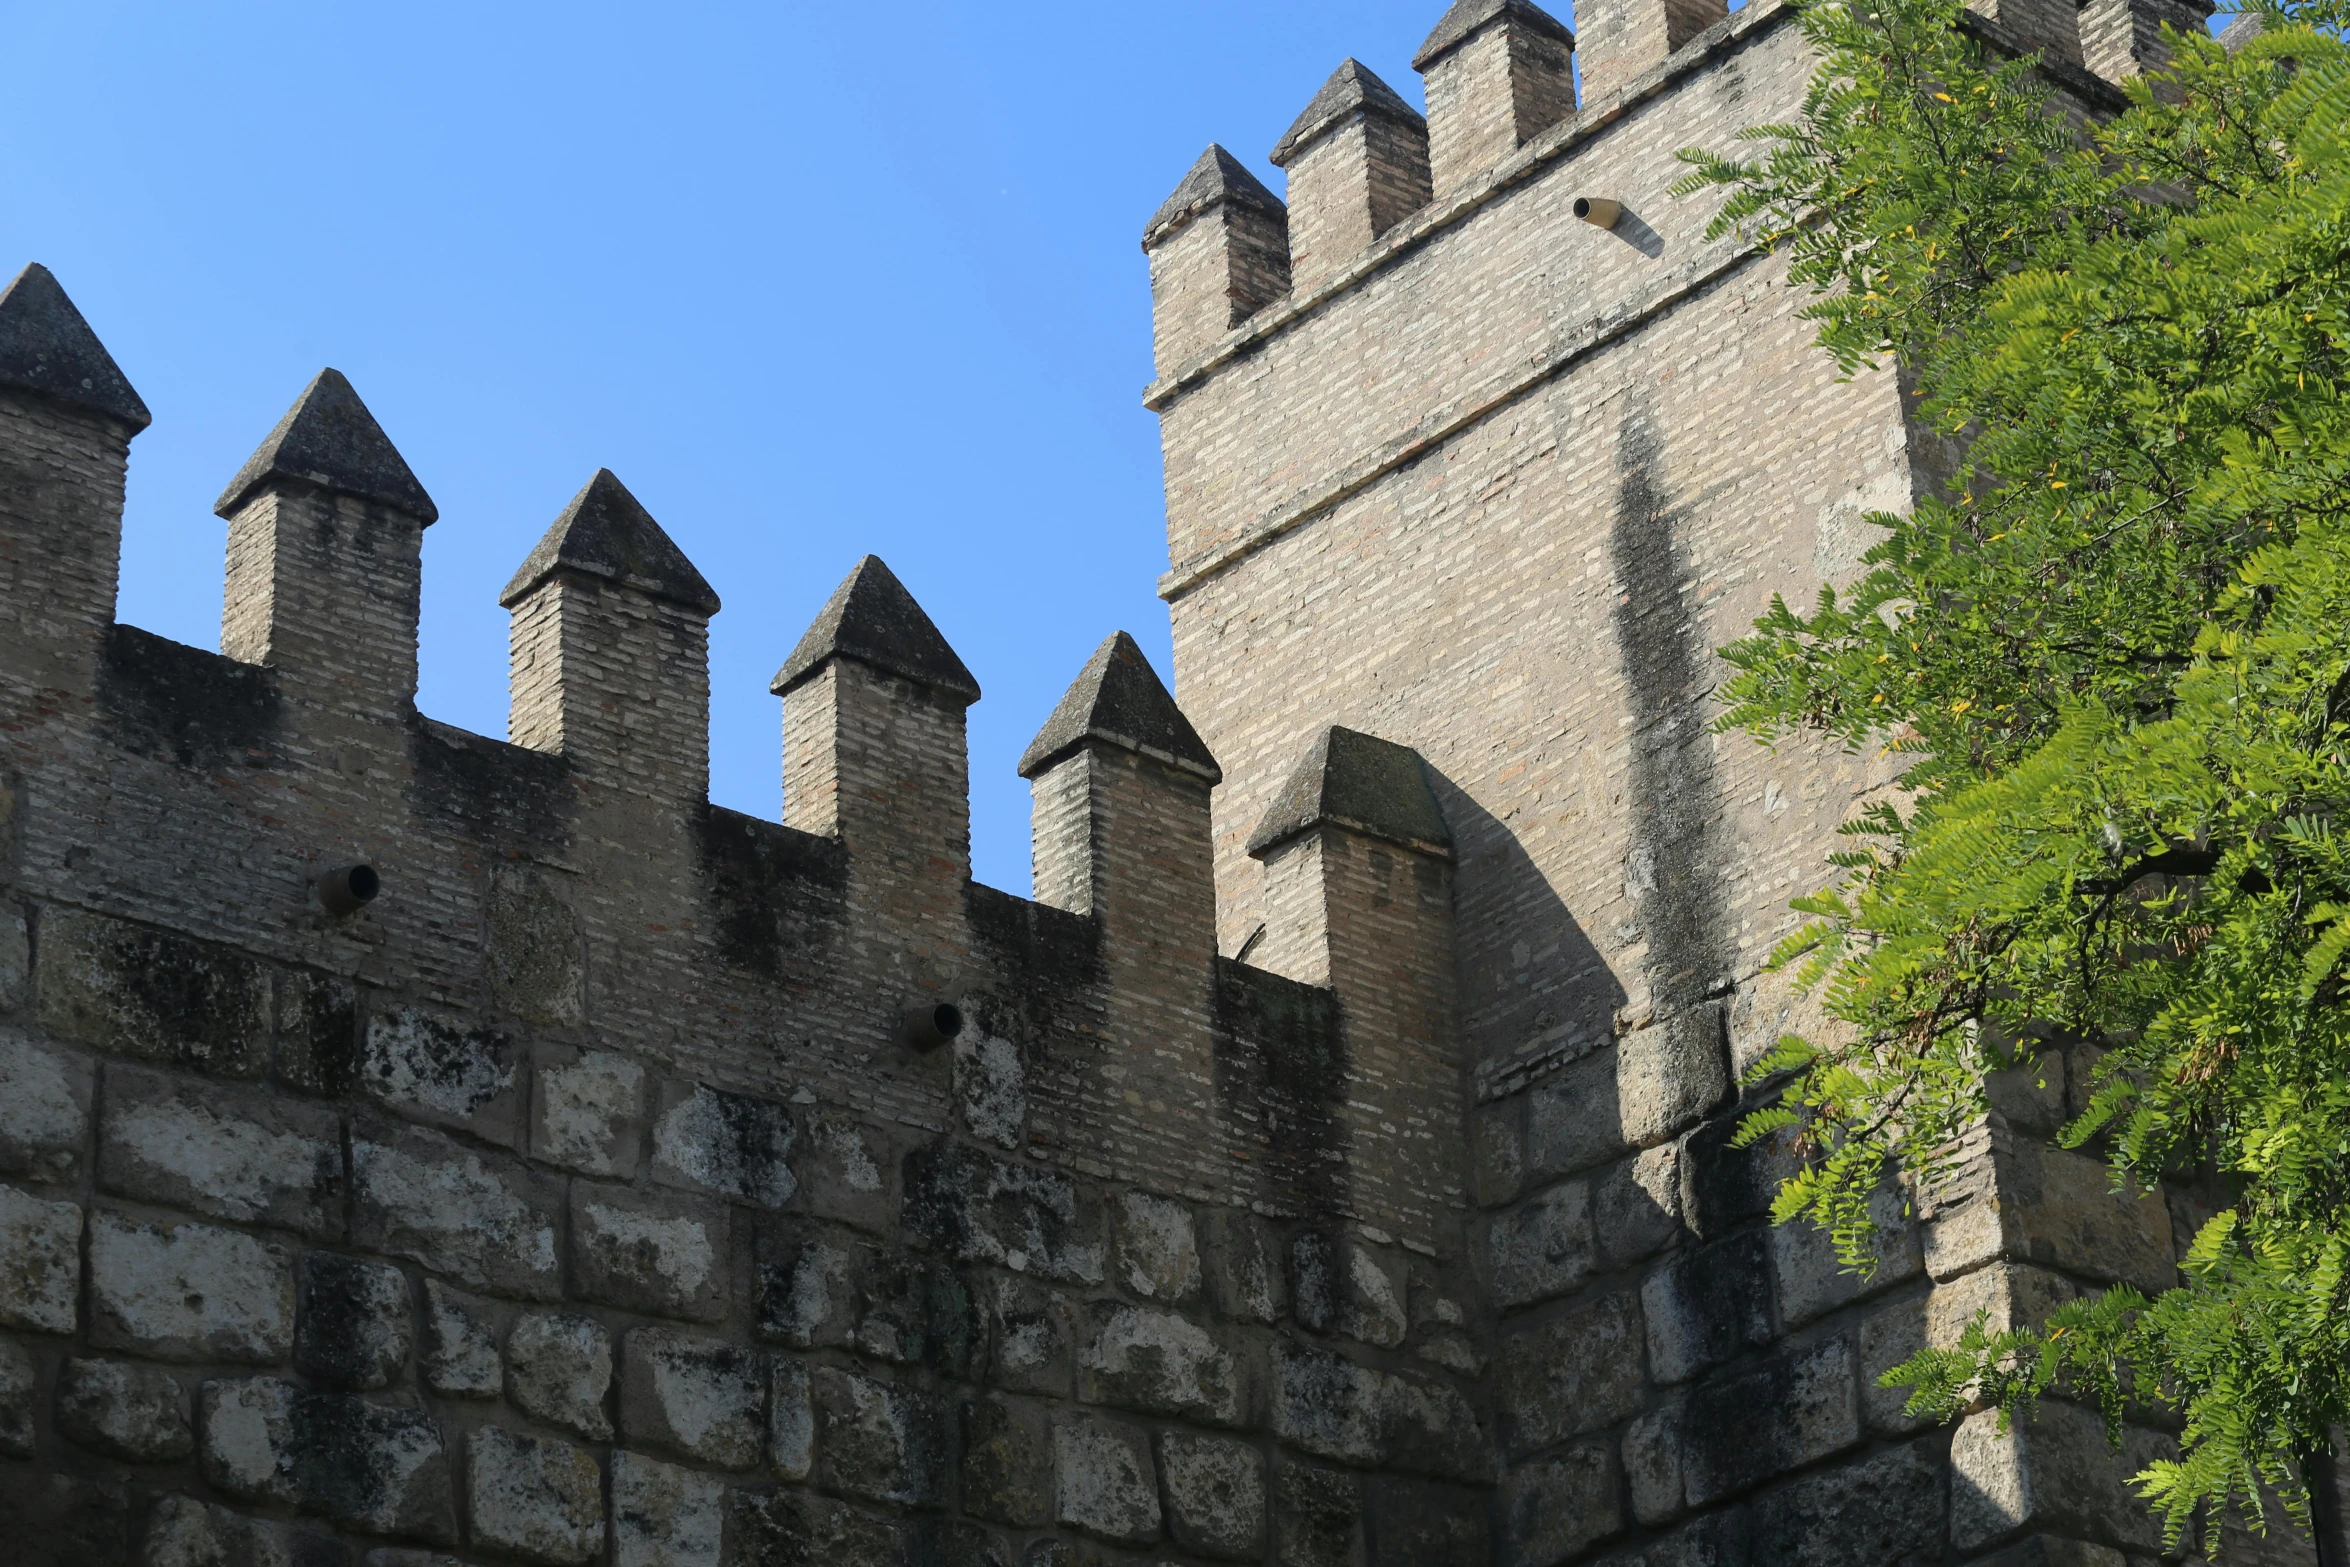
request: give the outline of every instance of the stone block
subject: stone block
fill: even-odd
[[[724,1209],[708,1204],[654,1199],[627,1189],[574,1182],[571,1198],[572,1272],[576,1287],[592,1300],[621,1308],[696,1321],[717,1321],[725,1315],[729,1225]]]
[[[1640,1293],[1653,1375],[1667,1385],[1680,1382],[1750,1346],[1770,1340],[1772,1271],[1766,1233],[1751,1231],[1699,1249],[1676,1254],[1646,1277]]]
[[[1495,1476],[1492,1443],[1471,1405],[1452,1381],[1404,1373],[1383,1375],[1380,1393],[1380,1431],[1386,1463],[1397,1470],[1475,1484],[1490,1484]]]
[[[1612,1445],[1596,1441],[1512,1467],[1503,1478],[1500,1502],[1510,1560],[1521,1567],[1558,1567],[1625,1527]]]
[[[183,1496],[159,1498],[148,1518],[141,1567],[349,1567],[351,1553],[327,1535],[282,1522],[251,1518]],[[377,1557],[388,1558],[385,1567],[440,1567],[454,1559],[420,1552],[375,1552],[368,1557],[366,1567],[378,1567]],[[413,1563],[398,1561],[397,1557],[414,1557]]]
[[[1079,1394],[1085,1401],[1156,1414],[1181,1416],[1212,1425],[1240,1426],[1248,1415],[1248,1391],[1240,1362],[1197,1323],[1174,1313],[1105,1300],[1091,1307],[1087,1336],[1078,1361]]]
[[[2176,1456],[2167,1440],[2154,1433],[2126,1426],[2119,1453],[2108,1443],[2102,1419],[2092,1411],[2051,1399],[2002,1434],[1997,1410],[1982,1411],[1962,1419],[1950,1443],[1950,1542],[1960,1552],[1976,1551],[2022,1529],[2101,1541],[2152,1556],[2161,1552],[2161,1522],[2135,1496],[2129,1478],[2155,1461]]]
[[[848,1246],[823,1235],[812,1235],[796,1226],[769,1225],[760,1229],[756,1249],[757,1332],[765,1340],[800,1349],[848,1345],[855,1332],[859,1314],[857,1279],[860,1265]]]
[[[1619,1292],[1572,1308],[1546,1320],[1514,1330],[1502,1339],[1496,1350],[1494,1386],[1503,1444],[1511,1453],[1527,1453],[1623,1419],[1638,1409],[1644,1393],[1640,1360],[1641,1310],[1629,1292]]]
[[[860,1310],[851,1342],[866,1357],[903,1365],[927,1365],[958,1381],[969,1376],[974,1357],[983,1350],[985,1330],[978,1304],[962,1277],[941,1261],[914,1253],[890,1252],[871,1259],[865,1269]]]
[[[39,1402],[38,1369],[30,1352],[12,1340],[0,1339],[0,1457],[28,1458],[34,1455]]]
[[[1647,1258],[1681,1233],[1681,1150],[1678,1145],[1665,1144],[1641,1152],[1610,1167],[1593,1182],[1593,1214],[1595,1238],[1600,1256],[1610,1266],[1622,1267]]]
[[[1615,1158],[1627,1150],[1617,1103],[1617,1051],[1610,1045],[1571,1062],[1527,1093],[1524,1108],[1524,1154],[1520,1180],[1546,1180],[1579,1173]]]
[[[608,1441],[614,1432],[606,1404],[613,1380],[614,1358],[610,1337],[600,1325],[587,1317],[560,1313],[530,1313],[518,1319],[507,1338],[505,1382],[515,1404],[525,1412],[592,1441]]]
[[[454,1537],[454,1500],[448,1461],[437,1425],[419,1411],[374,1404],[347,1394],[307,1392],[283,1380],[206,1381],[199,1396],[199,1455],[203,1475],[212,1485],[236,1499],[289,1505],[362,1532],[446,1543]]]
[[[1727,1102],[1732,1092],[1724,1010],[1719,1004],[1707,1004],[1676,1013],[1660,1023],[1622,1037],[1617,1044],[1616,1096],[1620,1135],[1626,1147],[1650,1147],[1692,1125]]]
[[[1750,1527],[1747,1513],[1741,1508],[1726,1508],[1692,1521],[1663,1536],[1650,1539],[1636,1549],[1605,1558],[1606,1567],[1749,1567]]]
[[[1595,1239],[1588,1188],[1582,1181],[1569,1181],[1543,1191],[1510,1210],[1487,1219],[1488,1266],[1494,1304],[1507,1311],[1568,1295],[1591,1273],[1594,1263]]]
[[[1248,1442],[1168,1431],[1158,1438],[1158,1459],[1169,1535],[1179,1547],[1195,1554],[1223,1559],[1250,1560],[1262,1557],[1267,1534],[1268,1503],[1264,1456]]]
[[[1401,1262],[1359,1242],[1343,1241],[1321,1230],[1303,1230],[1292,1236],[1288,1252],[1288,1288],[1293,1315],[1299,1324],[1314,1332],[1339,1334],[1382,1349],[1401,1346],[1408,1333],[1408,1279]]]
[[[189,1396],[184,1386],[166,1370],[124,1362],[92,1359],[68,1359],[58,1377],[57,1416],[59,1431],[75,1444],[109,1457],[136,1463],[168,1462],[188,1457],[195,1448]]]
[[[722,1567],[726,1488],[717,1478],[627,1451],[616,1451],[611,1460],[612,1567]]]
[[[1368,1467],[1379,1464],[1384,1454],[1383,1407],[1385,1375],[1337,1353],[1278,1341],[1274,1347],[1273,1430],[1278,1437],[1315,1456]]]
[[[1375,1563],[1398,1562],[1423,1567],[1486,1567],[1495,1559],[1489,1524],[1489,1493],[1422,1480],[1380,1477],[1368,1483],[1368,1557]]]
[[[1115,1206],[1116,1282],[1126,1290],[1147,1300],[1175,1303],[1189,1300],[1201,1291],[1202,1272],[1198,1238],[1190,1209],[1179,1201],[1148,1192],[1130,1191],[1120,1194]]]
[[[0,1030],[0,1173],[47,1182],[69,1181],[80,1167],[93,1097],[94,1070],[85,1057],[39,1047],[13,1030]]]
[[[1792,1330],[1856,1300],[1863,1299],[1920,1276],[1924,1268],[1919,1238],[1905,1194],[1890,1182],[1871,1198],[1871,1216],[1877,1226],[1874,1273],[1866,1276],[1847,1270],[1836,1254],[1831,1235],[1808,1220],[1800,1219],[1768,1230],[1782,1329]]]
[[[287,1358],[292,1344],[294,1296],[293,1261],[285,1249],[240,1233],[188,1222],[144,1221],[100,1211],[90,1224],[91,1343],[100,1348],[128,1349],[156,1359],[274,1364]]]
[[[601,1557],[606,1536],[603,1479],[593,1455],[563,1443],[485,1427],[474,1430],[466,1440],[468,1511],[474,1545],[561,1567],[580,1567]]]
[[[787,1491],[764,1494],[737,1491],[728,1502],[726,1567],[913,1567],[914,1559],[906,1532],[895,1524],[872,1519],[831,1498]]]
[[[76,1204],[43,1200],[8,1185],[0,1185],[0,1327],[36,1332],[68,1334],[77,1329],[77,1299],[81,1275],[82,1210]]]
[[[1023,1278],[998,1276],[983,1287],[993,1346],[992,1382],[1002,1390],[1068,1397],[1072,1392],[1076,1333],[1074,1308],[1060,1292]]]
[[[1992,1556],[1980,1559],[1976,1567],[2133,1567],[2132,1560],[2118,1550],[2102,1545],[2041,1535],[2017,1543]],[[2293,1544],[2305,1546],[2305,1542],[2296,1540]]]
[[[811,1214],[871,1231],[889,1230],[901,1212],[896,1177],[900,1157],[889,1133],[864,1125],[845,1112],[811,1108],[802,1119],[804,1145],[796,1171]]]
[[[265,1070],[272,1022],[270,974],[254,959],[171,934],[94,915],[52,908],[43,916],[37,964],[40,1022],[50,1033],[120,1055],[228,1078],[252,1078]]]
[[[1522,1096],[1513,1096],[1499,1105],[1480,1109],[1472,1114],[1470,1125],[1474,1197],[1479,1206],[1494,1207],[1508,1203],[1520,1193],[1525,1174],[1524,1122],[1526,1105]]]
[[[1761,1364],[1699,1384],[1689,1395],[1683,1463],[1688,1502],[1701,1508],[1858,1443],[1861,1436],[1850,1352],[1842,1340],[1831,1340],[1804,1350],[1783,1350]]]
[[[1277,1561],[1284,1567],[1363,1567],[1366,1560],[1365,1506],[1360,1478],[1345,1472],[1285,1460],[1275,1475],[1273,1516]]]
[[[534,868],[509,868],[495,876],[488,901],[484,954],[492,995],[497,1005],[528,1022],[542,1026],[569,1027],[581,1021],[585,972],[584,937],[567,895],[568,878],[558,879]]]
[[[2175,1285],[2177,1275],[2169,1212],[2159,1192],[2129,1195],[2114,1192],[2107,1166],[2098,1158],[1995,1132],[1972,1161],[1930,1194],[1932,1222],[1924,1235],[1927,1269],[1938,1279],[1947,1279],[1999,1257],[2128,1284],[2152,1295]]]
[[[2044,1325],[2056,1310],[2079,1296],[2078,1288],[2058,1274],[2026,1265],[1998,1262],[1935,1287],[1925,1305],[1925,1339],[1937,1348],[1955,1348],[1968,1325],[1979,1315],[1984,1317],[1991,1333]]]
[[[353,1190],[352,1239],[360,1247],[413,1261],[469,1287],[538,1300],[559,1299],[562,1279],[557,1247],[561,1181],[513,1161],[475,1152],[436,1134],[410,1128],[356,1128],[350,1140]]]
[[[657,1181],[691,1190],[709,1192],[774,1208],[790,1201],[799,1186],[788,1161],[797,1137],[793,1119],[786,1105],[697,1084],[664,1081],[653,1131],[652,1173]]]
[[[331,1239],[340,1234],[347,1195],[340,1118],[330,1109],[285,1097],[267,1098],[256,1092],[223,1089],[127,1068],[108,1072],[98,1155],[98,1178],[101,1188],[124,1197],[193,1211],[225,1220],[294,1230],[312,1238]]]
[[[1641,1525],[1652,1528],[1669,1522],[1685,1510],[1683,1449],[1687,1436],[1684,1403],[1677,1397],[1633,1419],[1621,1441],[1621,1454],[1633,1516]]]
[[[1053,1517],[1053,1462],[1051,1442],[1041,1410],[1026,1404],[987,1397],[962,1404],[962,1510],[972,1516],[1016,1527],[1044,1527]]]
[[[765,1434],[767,1369],[760,1354],[722,1341],[702,1339],[661,1328],[632,1329],[623,1340],[620,1403],[620,1429],[627,1440],[726,1469],[749,1469],[761,1460]]]
[[[968,1028],[954,1041],[951,1053],[953,1091],[965,1127],[975,1138],[1015,1152],[1023,1146],[1027,1110],[1026,1073],[1018,1045],[979,1028]]]
[[[1880,1386],[1880,1377],[1926,1347],[1926,1300],[1914,1295],[1882,1304],[1865,1316],[1855,1337],[1863,1428],[1876,1435],[1907,1436],[1927,1428],[1932,1422],[1905,1412],[1911,1388]]]
[[[626,1180],[636,1175],[646,1131],[646,1076],[642,1067],[629,1057],[614,1052],[541,1046],[535,1072],[535,1103],[531,1119],[530,1150],[532,1157],[585,1175]]]
[[[1159,1537],[1162,1518],[1155,1467],[1147,1434],[1141,1429],[1089,1416],[1072,1414],[1056,1421],[1053,1431],[1053,1462],[1056,1480],[1056,1521],[1108,1541],[1132,1545],[1147,1545]]]
[[[1733,1114],[1711,1122],[1691,1134],[1682,1144],[1681,1194],[1684,1216],[1691,1230],[1706,1240],[1718,1239],[1745,1223],[1767,1217],[1780,1187],[1800,1169],[1784,1133],[1775,1133],[1748,1147],[1735,1146],[1743,1118]]]
[[[1057,1171],[1005,1161],[954,1145],[932,1145],[917,1151],[909,1160],[908,1218],[916,1233],[960,1262],[992,1264],[1064,1283],[1095,1285],[1105,1280],[1108,1261],[1101,1216],[1069,1177]]]
[[[427,1386],[446,1397],[497,1398],[504,1392],[504,1373],[499,1343],[499,1315],[494,1307],[430,1278],[425,1281],[420,1361]]]
[[[814,1466],[815,1419],[808,1370],[804,1363],[781,1355],[769,1358],[768,1408],[768,1448],[770,1464],[778,1478],[795,1484],[807,1481]]]
[[[1201,1219],[1203,1273],[1209,1301],[1217,1312],[1236,1321],[1266,1325],[1278,1320],[1287,1306],[1282,1252],[1267,1222],[1244,1209],[1210,1209]]]
[[[939,1521],[926,1527],[916,1558],[924,1561],[925,1567],[1014,1567],[1019,1558],[1011,1545],[978,1526],[958,1521]]]
[[[437,1125],[463,1130],[504,1147],[518,1147],[525,1078],[519,1045],[503,1031],[415,1007],[397,1007],[370,1017],[361,1042],[359,1081],[364,1091],[379,1103],[403,1115]]]
[[[275,1081],[307,1094],[341,1098],[353,1092],[358,1084],[360,1011],[357,988],[349,980],[297,970],[279,977],[276,1011],[277,1033],[271,1070]]]
[[[1920,1567],[1945,1560],[1945,1475],[1928,1442],[1919,1442],[1806,1476],[1764,1495],[1750,1511],[1749,1567]]]
[[[362,1390],[386,1388],[404,1372],[410,1349],[412,1313],[407,1277],[398,1267],[329,1253],[305,1253],[299,1264],[295,1344],[295,1368],[312,1380],[333,1386]]]
[[[811,1371],[811,1389],[817,1417],[818,1480],[825,1488],[868,1500],[915,1506],[936,1506],[945,1495],[947,1431],[937,1397],[915,1385],[885,1382],[854,1372],[821,1366]]]

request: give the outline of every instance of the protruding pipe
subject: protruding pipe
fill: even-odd
[[[910,1008],[904,1013],[900,1033],[905,1043],[917,1051],[928,1052],[949,1044],[960,1035],[965,1025],[964,1013],[951,1003],[924,1003]]]
[[[1621,204],[1613,199],[1601,197],[1576,197],[1572,205],[1573,216],[1602,229],[1613,229],[1621,216]]]
[[[320,901],[329,913],[339,916],[352,915],[377,897],[381,886],[379,873],[370,864],[358,862],[334,866],[319,874],[314,883]]]

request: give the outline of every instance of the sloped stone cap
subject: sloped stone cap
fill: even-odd
[[[1101,644],[1020,759],[1018,773],[1031,779],[1088,741],[1101,741],[1147,756],[1212,783],[1221,782],[1221,769],[1131,636],[1119,630]]]
[[[254,489],[274,478],[292,478],[399,509],[428,526],[437,519],[437,508],[342,372],[327,367],[314,378],[220,496],[214,511],[224,519],[235,512]]]
[[[1426,119],[1372,71],[1350,56],[1338,67],[1273,149],[1268,160],[1278,167],[1285,167],[1293,157],[1353,113],[1380,116],[1426,132]]]
[[[1574,47],[1574,35],[1565,25],[1527,0],[1456,0],[1411,60],[1415,70],[1425,72],[1443,56],[1491,24],[1506,17],[1538,33],[1548,35]]]
[[[1150,251],[1187,224],[1218,205],[1229,203],[1258,210],[1287,225],[1287,206],[1220,144],[1211,144],[1148,223],[1141,240],[1144,251]]]
[[[2246,11],[2233,18],[2216,36],[2219,43],[2231,53],[2238,52],[2248,43],[2265,31],[2263,18],[2258,11]]]
[[[0,384],[103,413],[129,426],[134,434],[151,424],[150,412],[53,275],[43,265],[27,264],[0,296]]]
[[[1248,853],[1259,858],[1287,840],[1321,825],[1338,825],[1418,851],[1449,859],[1452,853],[1450,835],[1416,750],[1333,724],[1323,732],[1274,801],[1247,844]]]
[[[720,598],[680,549],[609,469],[599,469],[553,523],[500,594],[499,604],[510,608],[558,571],[569,570],[600,577],[709,616],[720,610]]]
[[[877,556],[866,555],[841,584],[775,676],[770,691],[780,696],[812,676],[834,657],[846,657],[972,702],[982,695],[978,683],[907,590]]]

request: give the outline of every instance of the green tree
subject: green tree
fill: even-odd
[[[1979,1399],[2018,1411],[2057,1385],[2100,1401],[2113,1431],[2131,1398],[2173,1405],[2184,1422],[2180,1456],[2138,1477],[2174,1539],[2199,1522],[2209,1548],[2228,1506],[2260,1528],[2265,1490],[2305,1528],[2330,1429],[2350,1421],[2350,573],[2350,79],[2345,0],[2284,0],[2241,51],[2177,37],[2172,71],[2132,87],[2127,112],[2084,126],[2026,60],[2004,59],[1961,25],[1960,0],[1812,0],[1800,20],[1824,61],[1795,123],[1755,128],[1750,160],[1697,154],[1679,192],[1728,187],[1716,234],[1740,227],[1788,253],[1825,347],[1846,370],[1901,365],[1917,420],[1963,442],[1964,460],[1940,496],[1887,516],[1860,580],[1801,611],[1780,602],[1731,648],[1725,726],[1771,741],[1807,731],[1905,756],[1907,790],[1849,825],[1833,885],[1796,905],[1811,918],[1776,954],[1836,1022],[1835,1038],[1785,1038],[1755,1073],[1785,1088],[1740,1134],[1791,1138],[1804,1157],[1774,1216],[1829,1228],[1849,1267],[1869,1266],[1868,1199],[1894,1167],[1931,1183],[1987,1110],[1987,1078],[2063,1052],[2094,1093],[2059,1142],[2101,1152],[2121,1189],[2194,1176],[2224,1194],[2225,1209],[2194,1238],[2179,1286],[2152,1298],[2123,1287],[2065,1308],[2042,1330],[1996,1333],[1980,1318],[1959,1349],[1925,1353],[1893,1375],[1919,1411],[1950,1417]]]

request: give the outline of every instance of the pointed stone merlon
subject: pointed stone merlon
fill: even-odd
[[[86,692],[95,676],[97,652],[114,619],[128,442],[151,421],[146,407],[53,275],[37,263],[25,267],[0,294],[0,673],[51,691]]]
[[[1130,635],[1120,631],[1100,645],[1020,760],[1019,773],[1031,782],[1034,890],[1037,901],[1101,919],[1111,956],[1204,988],[1215,951],[1215,905],[1210,794],[1222,775],[1214,759]]]
[[[438,516],[434,504],[345,376],[330,367],[314,378],[223,492],[214,510],[230,524],[221,651],[235,660],[272,666],[302,691],[306,706],[366,723],[395,723],[412,711],[416,687],[422,532]]]
[[[1544,131],[1570,116],[1576,108],[1573,68],[1577,36],[1528,0],[1457,0],[1424,42],[1411,63],[1423,75],[1434,193],[1443,197],[1468,185]]]
[[[783,699],[784,821],[794,828],[843,840],[850,852],[852,888],[880,892],[899,918],[916,923],[947,919],[970,874],[966,708],[980,697],[980,686],[912,596],[878,557],[867,555],[843,581],[778,672],[770,688]]]
[[[2078,11],[2078,27],[2085,68],[2117,85],[2162,70],[2171,63],[2172,52],[2162,33],[2165,23],[2178,34],[2191,35],[2205,32],[2216,7],[2201,0],[2091,0]]]
[[[1147,225],[1141,245],[1150,259],[1154,317],[1154,351],[1159,376],[1168,376],[1290,289],[1288,218],[1284,204],[1223,147],[1211,144]]]
[[[708,625],[720,602],[702,575],[616,476],[601,468],[564,509],[500,594],[500,603],[510,611],[510,739],[519,746],[566,755],[587,775],[643,796],[690,804],[706,800],[708,779]]]
[[[2044,58],[2078,66],[2084,65],[2084,35],[2091,26],[2087,8],[2071,0],[1968,0],[1968,7],[2003,30],[2022,48],[2041,54]]]
[[[1249,840],[1248,852],[1263,863],[1265,936],[1249,961],[1287,977],[1334,988],[1347,1022],[1350,1051],[1367,1064],[1366,1049],[1397,1049],[1449,1068],[1457,1062],[1454,1022],[1453,863],[1451,838],[1419,754],[1408,747],[1332,725],[1320,732]]]
[[[1334,274],[1380,236],[1430,201],[1429,131],[1425,119],[1368,68],[1349,58],[1334,72],[1270,154],[1270,161],[1287,172],[1291,284],[1301,295]]]
[[[1575,7],[1579,40],[1583,103],[1601,105],[1642,76],[1662,66],[1669,57],[1728,16],[1727,0],[1590,0]]]

